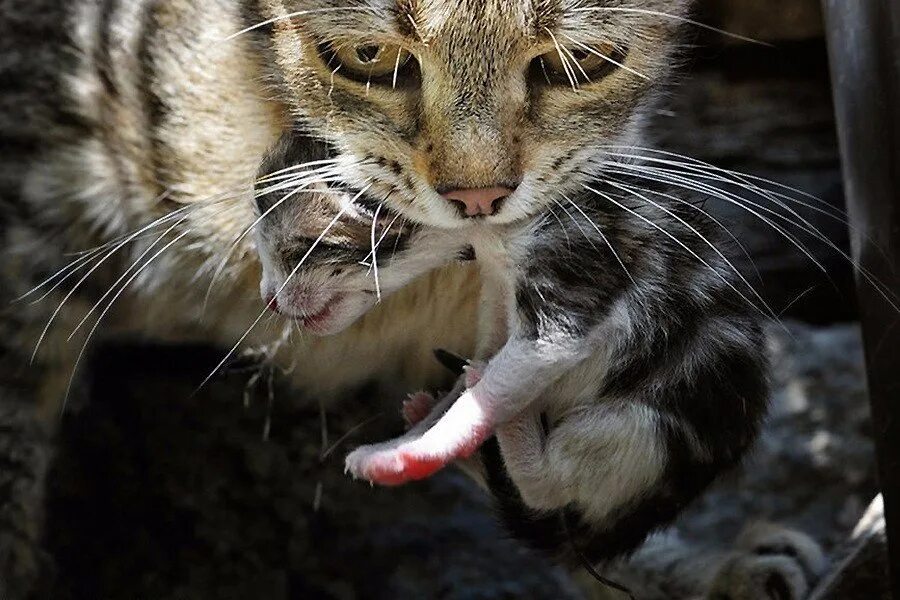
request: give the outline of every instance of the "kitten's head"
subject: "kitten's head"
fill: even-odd
[[[439,227],[461,227],[472,214],[494,223],[507,223],[535,213],[552,200],[575,189],[599,168],[610,146],[634,143],[654,86],[669,71],[676,34],[691,0],[284,0],[260,17],[274,19],[270,34],[289,101],[297,119],[337,148],[346,181],[406,216]]]
[[[263,177],[257,185],[257,208],[261,218],[255,230],[257,247],[263,270],[260,294],[270,308],[292,319],[305,330],[316,335],[331,335],[344,330],[375,306],[379,299],[400,289],[422,274],[466,254],[452,234],[413,225],[387,209],[364,204],[356,193],[318,183],[306,186]],[[262,173],[274,172],[303,160],[315,160],[324,156],[324,147],[308,139],[288,134],[281,139],[264,163]]]

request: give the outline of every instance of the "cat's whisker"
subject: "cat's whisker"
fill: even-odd
[[[633,176],[686,189],[692,191],[706,194],[724,201],[746,211],[757,218],[780,234],[801,252],[820,270],[828,276],[827,270],[795,236],[763,213],[768,213],[804,231],[804,226],[769,208],[764,207],[721,189],[667,172],[656,173],[634,165],[618,164],[624,170],[608,169],[612,173],[627,176]],[[805,231],[814,236],[816,232]]]
[[[335,165],[326,165],[315,169],[305,170],[291,175],[266,187],[259,188],[259,184],[264,180],[257,180],[254,194],[254,198],[258,198],[273,193],[287,189],[291,189],[303,183],[316,178],[333,178],[340,172]]]
[[[288,276],[280,287],[275,293],[276,296],[282,292],[289,284],[299,271],[312,253],[318,246],[331,229],[337,224],[347,211],[347,206],[342,206],[338,212],[313,243]],[[202,388],[215,376],[242,344],[267,313],[267,309],[263,309],[255,320],[248,328],[226,355],[209,374],[200,385],[198,389]],[[372,184],[368,184],[350,202],[354,202],[366,192],[368,191]]]
[[[586,83],[591,83],[590,77],[586,71],[582,66],[580,61],[577,60],[571,50],[564,46],[562,46],[562,49],[566,54],[574,63],[585,79]]]
[[[714,244],[695,227],[668,208],[656,202],[632,187],[607,179],[606,183],[611,186],[630,194],[642,200],[673,218],[689,230],[714,251],[716,254],[729,268],[751,291],[756,298],[772,317],[775,313],[764,299],[747,279],[719,249],[719,248]]]
[[[539,63],[546,82],[548,85],[552,85],[550,77],[547,71],[545,63],[542,57],[538,57]]]
[[[389,234],[390,230],[396,222],[397,220],[401,218],[398,213],[389,223],[379,238],[374,246],[373,250],[365,257],[364,261],[367,261],[371,258],[375,256],[375,252],[379,249],[384,240],[386,239]]]
[[[30,304],[38,304],[76,272],[87,264],[100,253],[102,252],[103,248],[99,247],[83,253],[73,260],[68,263],[53,274],[25,293],[11,301],[12,304],[24,301],[58,278],[62,278],[46,293],[37,299],[32,301]]]
[[[232,40],[253,31],[282,21],[315,14],[319,13],[336,12],[376,12],[376,8],[365,6],[347,6],[345,7],[329,7],[296,11],[282,15],[262,21],[238,31],[222,39],[223,42]]]
[[[633,145],[611,145],[602,147],[613,150],[626,150],[632,152],[637,151],[679,159],[688,164],[705,167],[713,171],[755,181],[791,192],[823,205],[830,207],[827,202],[806,191],[785,184],[777,181],[752,174],[730,170],[690,156],[663,149]],[[645,160],[651,158],[643,155],[628,155],[628,157]],[[836,213],[846,216],[844,212],[834,208]]]
[[[291,183],[295,187],[265,211],[237,236],[229,246],[210,280],[204,300],[203,309],[205,313],[212,291],[228,264],[235,250],[246,237],[264,220],[273,212],[284,204],[289,199],[307,190],[304,188],[317,183],[327,183],[335,179],[325,179],[310,176],[299,178]],[[268,188],[255,194],[257,198],[272,192]],[[304,173],[316,173],[314,171]]]
[[[609,153],[613,156],[643,161],[681,169],[691,174],[698,174],[714,180],[730,184],[777,203],[779,198],[799,205],[838,221],[843,225],[849,225],[845,214],[838,209],[826,210],[830,206],[822,200],[811,195],[760,177],[719,168],[713,165],[701,161],[685,162],[668,160],[631,154],[615,153]],[[748,181],[756,180],[766,184],[784,188],[812,199],[825,206],[816,206],[784,194],[763,188]]]
[[[567,34],[563,34],[567,39],[577,45],[584,50],[621,69],[643,79],[647,80],[651,79],[648,76],[640,72],[609,56],[605,55],[594,48],[581,42]]]
[[[736,245],[740,250],[754,270],[758,279],[762,282],[762,276],[750,252],[734,233],[719,219],[703,208],[703,207],[674,195],[643,187],[635,186],[637,190],[664,198],[685,206],[700,213],[708,220],[720,228]]]
[[[377,302],[381,303],[381,290],[379,278],[379,273],[377,257],[376,236],[376,228],[380,212],[384,206],[383,202],[376,207],[372,222],[371,231],[371,246],[372,268],[375,284]]]
[[[164,240],[166,236],[179,227],[186,220],[185,216],[165,231],[145,249],[107,290],[85,315],[68,336],[67,341],[71,341],[72,339],[90,317],[114,290],[127,278],[129,274],[158,244]]]
[[[670,19],[680,23],[691,25],[695,27],[723,35],[730,38],[759,45],[771,47],[771,44],[752,38],[731,32],[682,16],[655,10],[623,7],[582,7],[571,9],[573,12],[612,12],[644,15]]]
[[[892,292],[869,271],[857,263],[852,256],[842,249],[805,219],[801,217],[802,225],[792,221],[777,211],[773,211],[747,199],[743,200],[753,206],[771,213],[808,234],[814,239],[826,246],[854,268],[878,293],[893,308],[900,314],[900,296]],[[831,282],[837,287],[824,266],[812,256],[810,252],[801,244],[795,243],[801,251],[823,271]],[[663,170],[658,170],[677,179],[681,179]],[[728,196],[728,193],[717,188],[708,188],[714,189]],[[735,200],[733,203],[745,209],[748,209]],[[742,199],[737,195],[730,194],[735,198]],[[774,226],[770,221],[769,226]]]
[[[96,261],[85,274],[80,278],[63,298],[48,320],[37,341],[31,357],[32,364],[36,358],[42,344],[50,329],[64,307],[74,295],[95,272],[126,246],[150,234],[153,229],[164,225],[180,217],[184,220],[193,212],[221,203],[228,202],[240,197],[227,191],[202,201],[199,201],[172,211],[164,215],[128,234],[123,235],[96,248],[97,252],[89,251],[89,256]],[[70,271],[37,301],[44,300],[76,273],[81,268]],[[111,248],[107,252],[103,253],[107,248]],[[97,254],[104,254],[98,258]],[[159,197],[165,197],[165,193]]]
[[[398,212],[388,224],[375,244],[368,255],[363,260],[368,262],[370,258],[374,258],[376,252],[380,247],[382,243],[387,237],[392,227],[401,216]],[[381,201],[380,209],[384,205],[394,192],[390,190]],[[377,220],[377,212],[375,217],[373,217],[373,228]],[[365,265],[371,268],[371,265]]]
[[[98,260],[94,264],[76,283],[70,291],[65,295],[49,318],[36,344],[31,357],[31,362],[33,363],[45,338],[50,328],[64,307],[72,297],[90,277],[94,273],[120,250],[140,235],[151,228],[157,226],[160,220],[157,220],[134,233],[118,243]]]
[[[640,220],[658,231],[674,242],[696,260],[708,269],[730,289],[746,302],[756,311],[760,312],[763,316],[767,317],[772,316],[761,309],[722,274],[711,265],[696,252],[675,236],[656,223],[630,208],[624,204],[615,200],[612,196],[589,186],[585,185],[584,188],[606,200]]]
[[[332,166],[338,164],[338,159],[321,159],[293,165],[272,172],[257,178],[255,183],[264,183],[277,177],[291,174],[297,171],[308,171],[310,167],[318,167]]]
[[[633,284],[637,286],[637,282],[628,269],[618,252],[616,251],[611,242],[596,223],[570,198],[563,194],[563,197],[574,207],[595,230],[610,250],[618,263],[622,268]]]
[[[403,52],[402,48],[398,48],[397,55],[394,68],[392,82],[392,89],[396,89],[397,82],[398,78],[400,64],[400,60],[402,56],[402,52]]]
[[[556,213],[553,206],[548,206],[548,213],[552,215],[560,226],[560,228],[564,235],[566,239],[567,248],[571,254],[572,251],[571,240],[568,234],[568,229],[564,225],[561,220]]]
[[[573,91],[578,91],[577,77],[559,43],[558,42],[556,37],[550,29],[545,27],[544,29],[549,35],[555,47],[558,54],[565,73],[571,85]]]
[[[552,200],[558,207],[562,209],[576,227],[582,234],[585,239],[591,246],[594,250],[598,250],[593,240],[581,226],[578,220],[568,211],[564,205],[554,198]]]
[[[395,239],[395,240],[391,255],[391,261],[393,262],[396,256],[399,246],[401,240],[401,236],[399,234]],[[409,221],[405,217],[401,217],[402,219],[400,226],[402,232],[404,227],[406,227]]]
[[[51,283],[58,277],[63,277],[58,281],[46,292],[31,304],[38,304],[46,298],[79,270],[104,250],[111,247],[120,245],[123,240],[130,241],[140,239],[141,235],[158,226],[175,218],[178,214],[188,211],[191,207],[187,206],[167,214],[142,227],[139,231],[127,234],[91,249],[79,252],[79,256],[73,261],[18,298],[12,301],[13,303],[22,301],[33,295]]]
[[[172,240],[151,257],[124,283],[116,294],[110,301],[99,316],[86,337],[84,342],[73,364],[72,371],[67,386],[66,392],[62,402],[60,415],[62,415],[65,411],[78,368],[93,336],[106,315],[118,299],[128,288],[135,279],[158,258],[162,255],[183,238],[192,233],[194,230],[188,229],[180,234]]]

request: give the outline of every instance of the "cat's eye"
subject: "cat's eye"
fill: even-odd
[[[559,46],[533,60],[532,71],[535,76],[549,84],[558,85],[568,85],[576,88],[581,85],[598,82],[624,66],[628,51],[612,44],[586,45],[579,44],[573,47]]]
[[[369,84],[389,84],[394,86],[404,83],[411,67],[415,65],[415,60],[407,50],[397,45],[385,44],[350,44],[337,42],[322,45],[319,50],[331,69],[336,69],[339,74],[354,80]]]

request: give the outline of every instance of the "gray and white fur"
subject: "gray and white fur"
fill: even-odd
[[[432,413],[398,440],[359,449],[347,458],[353,475],[393,485],[426,476],[449,462],[470,455],[492,434],[497,438],[482,449],[485,479],[511,532],[539,547],[573,561],[584,555],[593,563],[632,552],[653,531],[666,525],[718,476],[737,464],[755,439],[767,404],[767,366],[759,308],[720,250],[715,232],[696,207],[664,191],[647,190],[621,179],[599,180],[576,197],[563,200],[542,215],[519,224],[491,227],[475,221],[465,232],[414,228],[396,254],[379,257],[383,294],[474,247],[483,281],[479,359],[485,366],[437,404]],[[286,290],[291,284],[287,272],[307,282],[322,265],[308,239],[294,242],[306,249],[307,262],[299,268],[277,242],[277,226],[263,229],[261,247],[281,259],[280,278],[273,268],[265,274]],[[278,210],[302,212],[307,204],[286,202]],[[330,282],[331,288],[348,294],[359,288]]]

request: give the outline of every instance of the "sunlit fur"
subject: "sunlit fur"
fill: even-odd
[[[670,73],[677,31],[689,2],[656,0],[545,0],[538,2],[530,0],[410,0],[399,2],[383,0],[261,1],[260,17],[276,19],[271,31],[278,67],[272,79],[283,80],[288,93],[282,96],[297,119],[336,144],[346,162],[349,179],[360,185],[374,181],[373,191],[397,211],[428,224],[448,227],[461,226],[463,219],[435,190],[520,185],[518,190],[489,222],[508,222],[539,210],[553,193],[575,190],[604,161],[603,145],[638,141],[643,114],[658,84]],[[358,45],[387,43],[408,49],[420,63],[420,80],[406,85],[370,85],[346,78],[323,60],[316,48],[324,42]],[[548,85],[528,74],[530,61],[561,46],[597,48],[610,43],[628,49],[626,67],[598,81],[587,81],[579,73],[577,89],[566,85]],[[647,13],[653,11],[667,13],[666,17]]]

